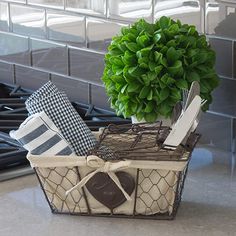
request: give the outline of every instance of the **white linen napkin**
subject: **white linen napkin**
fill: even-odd
[[[45,112],[41,112],[30,116],[24,121],[16,131],[10,131],[10,136],[15,139],[27,150],[32,154],[37,155],[47,154],[48,155],[63,155],[61,156],[68,155],[76,155],[73,149],[67,142],[64,138],[59,130],[52,121],[46,114]]]

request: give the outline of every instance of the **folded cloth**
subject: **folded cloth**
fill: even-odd
[[[75,155],[73,148],[68,144],[58,129],[48,116],[47,116],[45,112],[35,113],[37,114],[32,115],[25,120],[16,131],[10,131],[10,136],[15,139],[27,150],[32,154],[37,155],[47,154],[48,155]]]
[[[95,137],[80,116],[71,104],[65,93],[58,90],[56,86],[51,82],[49,81],[27,99],[25,103],[28,111],[30,115],[44,111],[58,128],[61,132],[63,136],[72,147],[77,155],[86,155],[88,150],[94,147],[96,143]]]

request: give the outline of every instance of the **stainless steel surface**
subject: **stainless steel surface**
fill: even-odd
[[[206,32],[209,34],[235,39],[236,37],[236,14],[235,10],[236,8],[235,1],[223,1],[211,0],[207,0],[206,3]]]
[[[29,166],[21,167],[23,166],[12,168],[14,169],[3,170],[5,171],[1,170],[0,173],[0,182],[15,178],[27,175],[34,174],[34,172],[32,168],[28,165]]]
[[[109,109],[111,110],[108,100],[109,99],[107,95],[106,94],[105,90],[103,86],[93,85],[91,85],[91,102],[95,105],[101,107],[105,109]]]
[[[209,113],[203,113],[201,117],[201,118],[197,132],[201,133],[202,135],[201,140],[200,138],[200,143],[203,143],[211,147],[217,148],[230,151],[231,149],[231,131],[232,133],[231,124],[231,119],[228,117],[221,116]]]
[[[13,84],[14,82],[14,68],[12,64],[5,62],[0,62],[0,66],[1,82],[2,82],[10,84]]]
[[[236,95],[235,90],[236,82],[235,80],[225,79],[221,79],[220,83],[221,82],[219,87],[214,91],[213,96],[214,101],[210,107],[211,110],[225,114],[235,117],[236,115]]]
[[[68,60],[68,56],[67,47],[64,45],[57,44],[49,41],[43,41],[36,39],[31,39],[30,44],[31,42],[31,47],[32,51],[31,55],[32,61],[32,65],[35,67],[43,68],[49,70],[53,69],[55,72],[63,74],[68,74],[68,64],[67,66]]]
[[[204,19],[203,15],[204,5],[204,1],[202,0],[187,1],[185,0],[178,1],[168,0],[155,0],[154,3],[155,4],[154,11],[154,18],[155,20],[159,18],[164,15],[167,16],[172,17],[172,18],[181,20],[184,23],[195,25],[199,32],[204,32]]]
[[[0,46],[1,44],[0,51],[0,59],[11,62],[16,63],[18,63],[26,65],[30,65],[30,63],[29,42],[27,37],[18,35],[1,32],[0,33]]]
[[[124,20],[134,21],[138,19],[143,18],[150,22],[152,22],[153,18],[152,15],[153,9],[153,5],[152,0],[134,0],[136,1],[130,0],[108,0],[108,17],[113,19]]]
[[[100,51],[106,51],[111,41],[112,37],[119,33],[122,27],[127,26],[129,25],[127,24],[120,23],[118,22],[105,20],[96,18],[88,17],[87,20],[87,44],[88,48],[89,48]]]
[[[8,4],[3,2],[1,2],[0,5],[0,30],[4,31],[8,31],[9,29],[9,15]]]
[[[105,7],[106,0],[92,0],[88,1],[84,0],[65,0],[65,6],[66,10],[73,11],[85,14],[98,15],[105,15],[106,13],[106,5]]]
[[[230,78],[232,77],[232,72],[233,58],[233,54],[234,52],[232,51],[233,45],[231,40],[215,38],[209,38],[209,41],[213,49],[215,50],[216,54],[216,70],[220,76],[221,75],[226,76]]]
[[[85,31],[85,17],[83,16],[77,15],[75,14],[50,10],[47,10],[47,19],[46,17],[47,23],[47,27],[48,37],[51,41],[52,40],[79,47],[84,47],[86,46]]]
[[[43,9],[34,8],[30,7],[26,7],[24,6],[11,4],[10,9],[10,17],[12,24],[13,32],[16,33],[24,35],[29,35],[34,37],[45,38],[46,34],[45,23],[45,10]]]
[[[96,83],[102,83],[101,79],[102,73],[103,75],[104,63],[104,54],[95,52],[89,52],[85,50],[80,50],[71,48],[70,50],[69,48],[70,64],[70,75],[82,79]]]
[[[17,65],[16,67],[15,65],[15,75],[16,83],[28,89],[34,90],[40,87],[49,80],[49,73],[44,72],[35,70],[33,69],[27,69],[26,67]]]
[[[64,6],[64,0],[28,0],[28,3],[34,5],[45,6],[55,8],[62,8],[63,10]]]
[[[90,103],[92,101],[89,101],[89,84],[86,82],[81,81],[77,79],[66,78],[62,76],[55,75],[51,75],[51,80],[59,89],[64,91],[68,96],[71,101],[76,101],[76,100],[86,104]]]

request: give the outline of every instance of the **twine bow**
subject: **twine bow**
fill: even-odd
[[[128,193],[127,193],[121,185],[121,184],[118,178],[114,172],[119,170],[123,170],[129,167],[131,162],[129,161],[110,162],[108,161],[106,162],[100,158],[92,155],[87,157],[87,166],[94,168],[98,168],[97,169],[86,176],[77,184],[66,192],[66,196],[70,193],[76,189],[79,189],[83,187],[96,173],[101,172],[107,173],[121,191],[127,200],[130,201],[132,200]]]

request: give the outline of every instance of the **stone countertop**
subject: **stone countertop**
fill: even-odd
[[[92,236],[133,236],[149,236],[160,235],[165,236],[169,235],[214,236],[232,236],[236,235],[236,178],[230,165],[232,154],[203,147],[197,147],[193,154],[184,190],[183,199],[175,221],[166,221],[127,219],[91,217],[63,215],[56,215],[52,214],[40,188],[35,175],[26,176],[0,183],[0,236],[69,236],[79,235],[83,236],[87,235]]]

